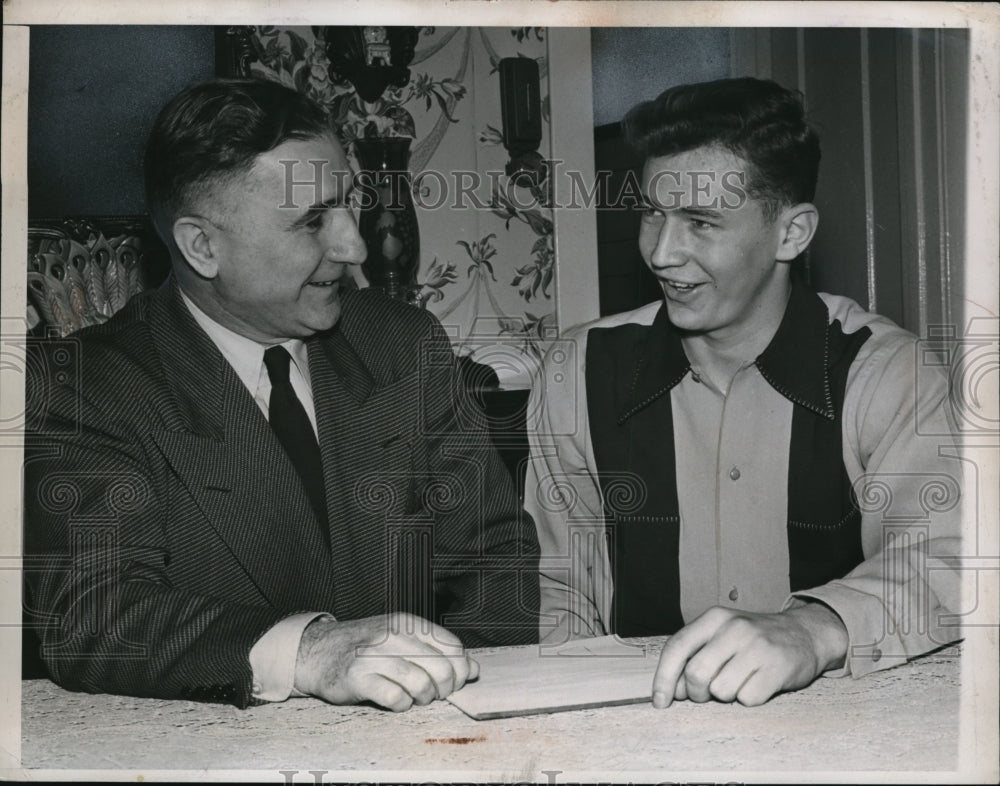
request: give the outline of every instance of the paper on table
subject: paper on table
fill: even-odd
[[[474,655],[480,666],[480,677],[448,697],[449,701],[474,719],[481,720],[650,701],[652,682],[658,660],[658,651],[641,644],[629,644],[612,635],[569,642],[558,647],[521,647]]]

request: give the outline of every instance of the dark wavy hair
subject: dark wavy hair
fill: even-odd
[[[144,175],[147,205],[159,233],[169,248],[173,249],[172,224],[179,217],[192,209],[211,187],[248,172],[258,156],[291,139],[310,139],[334,132],[326,112],[304,95],[273,81],[261,79],[215,79],[190,86],[173,98],[161,111],[154,123],[145,150]]]
[[[782,87],[773,81],[750,78],[735,78],[671,87],[653,100],[641,103],[629,111],[622,122],[625,139],[644,159],[675,154],[706,146],[719,145],[742,159],[749,165],[746,187],[748,194],[764,203],[765,214],[772,220],[783,207],[814,200],[821,151],[817,134],[807,125],[800,93]]]

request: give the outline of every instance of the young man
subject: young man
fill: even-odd
[[[813,293],[794,279],[792,267],[817,230],[818,212],[812,203],[820,158],[819,140],[805,122],[799,98],[771,81],[736,79],[676,87],[633,109],[623,121],[627,137],[644,158],[642,189],[646,203],[639,236],[640,253],[661,284],[663,301],[572,330],[550,353],[528,411],[535,414],[525,505],[535,518],[542,550],[542,639],[549,642],[610,633],[626,636],[669,634],[652,687],[654,705],[662,707],[677,699],[764,702],[777,692],[803,687],[823,672],[860,674],[895,664],[957,637],[956,629],[943,627],[941,614],[957,609],[958,575],[944,561],[958,550],[960,469],[937,434],[951,433],[944,375],[916,382],[916,337],[843,297]],[[943,503],[926,506],[927,492],[937,482],[946,490]],[[884,494],[897,505],[888,516]]]
[[[306,693],[337,704],[369,700],[396,711],[444,697],[477,674],[462,646],[537,641],[537,542],[532,524],[520,516],[512,484],[476,412],[458,410],[461,389],[450,344],[433,316],[370,291],[340,291],[346,269],[367,256],[350,205],[350,167],[324,112],[301,94],[272,82],[222,79],[188,88],[166,105],[153,127],[146,154],[146,187],[151,214],[172,255],[172,275],[158,291],[137,297],[109,322],[70,337],[78,373],[58,376],[60,345],[42,345],[32,369],[54,371],[28,379],[32,397],[25,475],[26,543],[30,607],[43,618],[43,655],[56,682],[77,690],[252,703]]]

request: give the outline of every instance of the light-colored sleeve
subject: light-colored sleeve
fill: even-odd
[[[612,584],[605,540],[602,503],[587,423],[584,366],[586,332],[572,331],[551,346],[533,386],[527,409],[527,427],[530,455],[526,476],[524,507],[536,523],[540,548],[540,639],[543,644],[559,644],[572,639],[605,635],[609,632]]]
[[[286,617],[275,624],[252,647],[249,656],[253,677],[253,697],[262,701],[277,702],[284,701],[291,696],[302,696],[294,688],[295,669],[299,645],[305,628],[313,621],[321,617],[333,618],[329,614],[318,612],[305,612]]]
[[[862,514],[862,543],[865,560],[843,578],[794,595],[823,602],[840,616],[849,634],[848,656],[844,667],[829,676],[861,675],[896,665],[961,637],[961,631],[954,621],[960,602],[960,576],[954,559],[960,552],[965,467],[958,454],[946,376],[915,338],[904,333],[905,338],[894,336],[864,358],[859,357],[850,371],[843,415],[844,458]]]

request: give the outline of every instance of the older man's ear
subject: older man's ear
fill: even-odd
[[[217,235],[216,228],[211,222],[201,216],[182,216],[175,221],[172,230],[174,241],[189,266],[200,276],[206,279],[214,279],[218,273]]]

